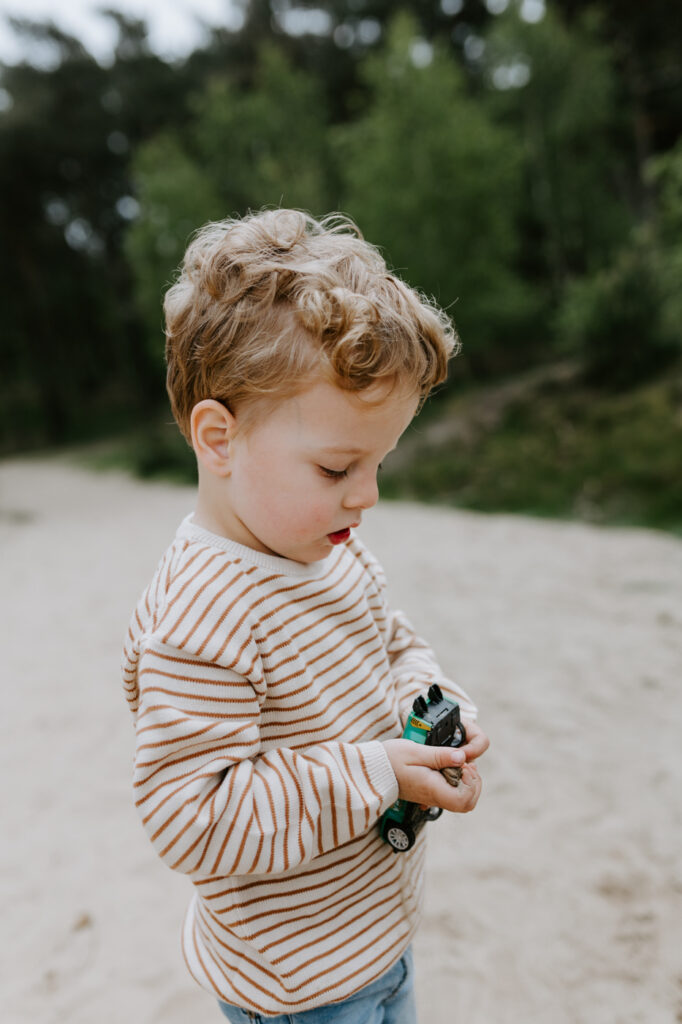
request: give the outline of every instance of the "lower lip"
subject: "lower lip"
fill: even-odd
[[[350,528],[346,528],[346,529],[329,534],[328,537],[332,544],[336,545],[341,544],[345,542],[349,539],[350,535]]]

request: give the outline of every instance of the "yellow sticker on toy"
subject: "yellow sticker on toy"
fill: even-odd
[[[430,731],[430,727],[425,723],[416,717],[412,716],[410,719],[409,724],[414,727],[420,729],[424,731]]]

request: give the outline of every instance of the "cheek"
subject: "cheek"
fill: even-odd
[[[308,539],[328,532],[336,522],[339,500],[333,487],[325,487],[326,481],[321,484],[310,472],[308,467],[287,463],[283,466],[283,459],[270,459],[270,453],[259,453],[257,459],[254,452],[246,464],[239,467],[241,471],[235,477],[235,490],[243,515],[259,531],[269,537],[276,537],[284,533],[294,541]]]
[[[312,532],[317,534],[322,529],[327,529],[331,516],[329,505],[323,501],[304,498],[301,500],[289,502],[282,511],[284,516],[288,521],[292,529],[303,536]]]
[[[334,507],[325,496],[314,495],[303,491],[295,494],[289,493],[274,501],[270,507],[269,521],[276,527],[284,528],[292,539],[304,540],[327,533],[331,528],[330,524],[334,518]]]
[[[330,502],[320,501],[315,502],[310,502],[307,507],[307,518],[309,523],[316,524],[327,527],[331,518],[333,518],[333,511],[334,507]]]

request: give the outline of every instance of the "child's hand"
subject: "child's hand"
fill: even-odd
[[[479,757],[489,748],[490,742],[487,736],[476,722],[467,722],[464,722],[467,737],[467,741],[462,747],[458,748],[464,753],[467,762],[471,762]]]
[[[468,745],[473,744],[474,755],[482,741],[476,739],[478,732],[485,740],[485,746],[478,752],[482,754],[488,744],[487,737],[478,730],[467,724],[467,734],[471,738],[465,747],[459,748],[428,746],[404,739],[391,739],[383,742],[398,782],[400,798],[424,806],[436,806],[453,812],[466,813],[475,807],[481,792],[482,783],[475,765],[466,761]],[[441,768],[462,766],[461,779],[457,787],[451,786],[441,774]]]

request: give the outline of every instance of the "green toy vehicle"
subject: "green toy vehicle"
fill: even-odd
[[[466,743],[466,731],[460,719],[460,709],[457,703],[444,697],[438,685],[433,683],[429,688],[427,697],[416,697],[402,737],[427,745],[459,747]],[[434,820],[442,814],[442,809],[435,807],[423,809],[417,804],[399,799],[382,815],[379,826],[382,838],[388,842],[395,852],[405,852],[414,845],[417,834],[425,822]],[[443,773],[452,786],[458,785],[461,774],[461,768],[443,769]]]

